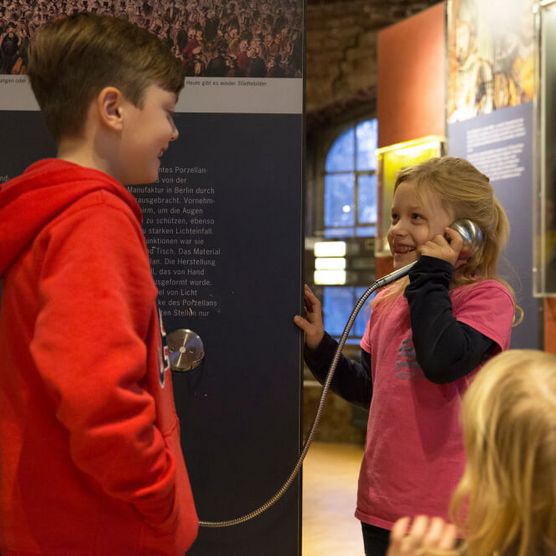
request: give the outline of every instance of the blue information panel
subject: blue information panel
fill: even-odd
[[[187,374],[174,373],[176,404],[182,425],[182,443],[201,519],[205,521],[228,520],[251,512],[272,496],[288,476],[298,457],[300,442],[300,339],[291,317],[298,311],[300,295],[302,222],[300,179],[302,135],[302,119],[295,115],[178,114],[176,121],[183,139],[183,149],[173,148],[167,153],[158,183],[152,188],[133,188],[145,213],[145,229],[155,277],[159,287],[159,302],[168,334],[179,328],[190,328],[203,338],[206,355],[202,368]],[[301,487],[297,481],[283,500],[265,514],[246,524],[219,530],[204,528],[190,554],[277,554],[298,554]]]
[[[511,227],[510,240],[499,267],[500,274],[514,287],[518,303],[524,312],[524,321],[513,329],[511,347],[516,348],[540,348],[541,330],[539,300],[533,297],[533,262],[532,233],[533,229],[532,158],[532,106],[530,102],[522,105],[502,109],[449,125],[449,154],[466,158],[489,177],[499,199],[507,212]]]
[[[536,3],[532,0],[515,0],[506,4],[503,10],[497,10],[493,3],[474,0],[463,2],[454,0],[448,3],[448,50],[449,58],[447,111],[448,129],[448,151],[450,155],[466,158],[489,177],[499,199],[507,212],[511,229],[510,240],[499,267],[499,272],[514,288],[518,304],[524,311],[523,323],[513,329],[511,348],[541,348],[540,303],[533,296],[533,133],[533,101],[535,94],[535,55],[536,35],[534,17]]]

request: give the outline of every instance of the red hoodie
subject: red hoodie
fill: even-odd
[[[154,283],[141,226],[141,211],[135,199],[120,183],[103,173],[51,158],[38,162],[0,188],[0,276],[4,282],[0,313],[0,553],[4,556],[144,556],[184,554],[196,537],[198,522],[179,440],[179,426],[174,405],[171,378],[163,354]]]

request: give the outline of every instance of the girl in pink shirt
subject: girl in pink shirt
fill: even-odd
[[[511,288],[496,275],[497,260],[509,234],[508,220],[494,193],[488,178],[463,159],[444,156],[401,171],[396,181],[388,239],[396,270],[418,259],[408,276],[380,292],[373,304],[373,311],[362,339],[360,362],[341,357],[331,388],[347,400],[370,408],[365,453],[360,472],[356,516],[362,523],[366,555],[386,554],[390,529],[399,517],[420,514],[447,516],[450,496],[462,473],[465,462],[459,413],[462,396],[473,374],[486,360],[509,346],[515,306]],[[324,381],[337,344],[323,329],[321,304],[307,286],[305,293],[306,317],[296,316],[293,321],[305,332],[306,362],[319,380]],[[468,257],[462,254],[463,239],[450,225],[458,219],[470,219],[481,229],[484,239],[478,251]]]

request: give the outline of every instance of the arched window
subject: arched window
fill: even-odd
[[[360,122],[342,133],[334,140],[326,156],[324,184],[324,234],[326,238],[351,237],[374,237],[376,233],[377,212],[376,175],[377,119],[369,119]]]
[[[325,238],[374,238],[377,230],[377,159],[376,155],[377,141],[377,119],[366,119],[341,132],[333,141],[325,156],[324,173],[323,229]],[[347,285],[324,286],[322,292],[323,312],[325,329],[334,337],[340,336],[355,304],[370,282]],[[351,330],[348,343],[357,343],[363,334],[369,315],[368,308],[362,308]]]

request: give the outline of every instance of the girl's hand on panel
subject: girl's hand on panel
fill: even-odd
[[[305,334],[305,342],[308,348],[312,350],[316,349],[320,343],[324,335],[324,330],[321,303],[309,287],[305,284],[304,291],[305,318],[299,315],[294,316],[294,322]]]
[[[407,517],[401,518],[395,523],[390,536],[390,543],[387,556],[423,556],[428,554],[452,556],[458,554],[455,549],[457,534],[456,526],[445,522],[441,517],[417,516],[411,523],[411,518]]]

